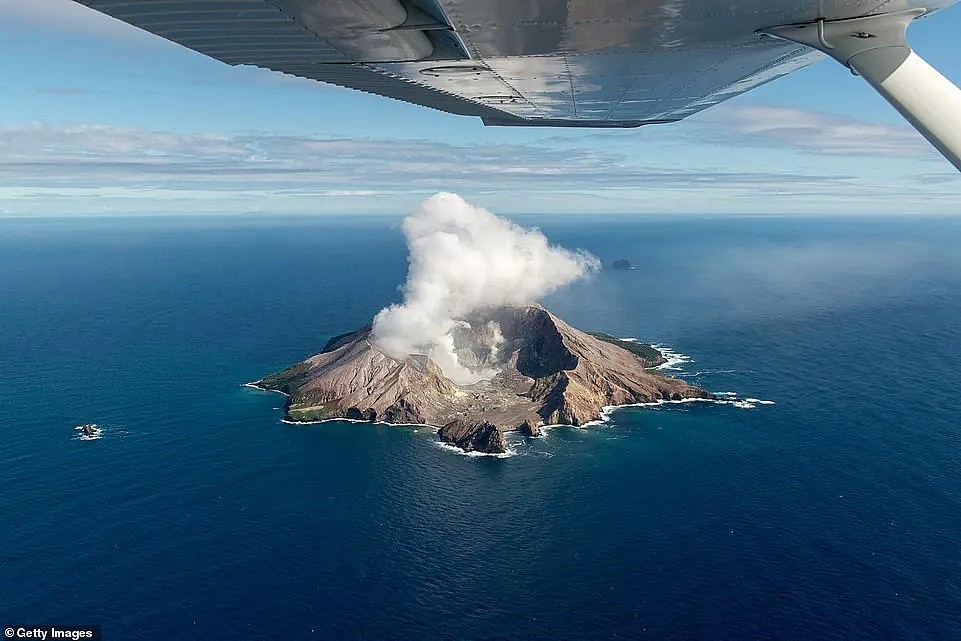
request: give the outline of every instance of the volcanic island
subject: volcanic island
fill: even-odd
[[[338,419],[434,426],[440,439],[467,452],[498,453],[506,452],[505,433],[516,430],[529,437],[539,437],[545,424],[578,426],[601,419],[605,407],[655,402],[660,400],[715,399],[714,395],[680,379],[668,377],[652,369],[665,362],[663,355],[651,346],[598,333],[589,334],[574,328],[537,304],[500,307],[477,312],[462,322],[453,336],[458,360],[465,365],[491,372],[491,377],[466,385],[455,384],[432,359],[420,354],[396,360],[379,349],[371,325],[330,339],[320,353],[251,384],[257,388],[286,394],[285,419],[291,422],[313,422]],[[492,331],[496,331],[498,341],[490,341]]]

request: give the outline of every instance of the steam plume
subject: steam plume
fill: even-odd
[[[468,384],[489,376],[491,372],[472,370],[458,362],[452,332],[473,311],[496,306],[525,304],[577,279],[600,266],[596,257],[583,251],[573,252],[550,244],[539,230],[527,229],[470,204],[455,193],[438,193],[425,201],[402,223],[409,250],[409,271],[403,288],[404,301],[381,310],[374,319],[373,332],[378,347],[392,357],[401,359],[413,354],[426,354],[440,366],[448,377],[460,384]]]

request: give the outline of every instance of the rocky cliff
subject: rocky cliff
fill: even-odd
[[[491,378],[466,386],[456,386],[430,358],[417,354],[398,361],[377,348],[370,326],[331,339],[320,353],[256,383],[257,387],[287,393],[286,419],[293,421],[311,421],[339,418],[439,426],[439,437],[467,451],[504,452],[504,431],[517,430],[536,437],[542,425],[556,424],[579,425],[600,418],[603,406],[651,402],[659,399],[712,398],[710,394],[683,381],[652,372],[650,353],[630,351],[610,337],[599,338],[573,328],[538,305],[490,309],[466,319],[454,336],[459,362],[470,367],[490,371]]]

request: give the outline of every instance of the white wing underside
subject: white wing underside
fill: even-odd
[[[252,65],[381,95],[453,113],[482,117],[487,124],[616,127],[677,120],[812,63],[823,55],[807,47],[760,35],[759,30],[778,25],[847,18],[911,8],[939,9],[955,0],[838,0],[482,0],[80,0],[83,4],[231,65]]]

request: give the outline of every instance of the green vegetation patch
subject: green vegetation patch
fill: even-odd
[[[306,376],[309,370],[309,365],[305,362],[301,362],[290,367],[280,372],[266,376],[258,382],[259,386],[268,389],[281,391],[287,394],[292,394],[294,389],[296,389]]]
[[[649,368],[658,366],[668,361],[661,352],[649,344],[628,340],[624,340],[608,334],[599,332],[588,332],[588,334],[595,338],[618,346],[638,356],[644,361],[645,367]]]

